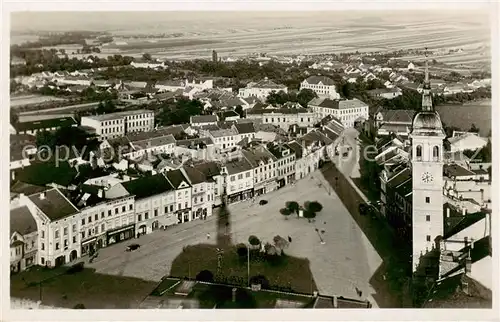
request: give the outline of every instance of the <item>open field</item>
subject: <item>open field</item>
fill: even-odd
[[[149,13],[141,15],[129,13],[130,19],[124,19],[107,28],[115,37],[115,43],[103,47],[103,52],[107,55],[117,53],[139,56],[146,51],[158,58],[179,59],[210,58],[212,49],[217,50],[220,57],[228,56],[239,57],[256,52],[264,52],[270,54],[315,54],[348,52],[387,51],[427,47],[431,49],[464,47],[464,53],[455,53],[442,57],[443,61],[455,65],[484,63],[490,60],[490,40],[489,23],[487,13],[447,16],[442,12],[435,14],[424,12],[413,12],[408,14],[353,12],[335,12],[296,12],[280,13],[279,17],[270,13],[244,13],[240,12],[205,14],[195,12],[191,13]],[[92,19],[89,15],[88,19],[79,19],[89,24],[85,28],[96,29],[109,23],[98,21],[91,23]],[[411,60],[417,57],[406,57]]]
[[[10,99],[10,106],[11,108],[15,108],[20,106],[36,104],[44,103],[53,101],[64,101],[65,99],[60,98],[53,96],[31,95],[27,95],[25,96],[11,96]]]
[[[492,109],[491,100],[482,100],[484,101],[470,102],[469,104],[457,105],[441,105],[436,107],[436,109],[440,115],[441,119],[445,122],[447,126],[454,126],[466,130],[470,129],[471,125],[474,124],[480,129],[480,135],[487,136],[491,128],[491,117]]]

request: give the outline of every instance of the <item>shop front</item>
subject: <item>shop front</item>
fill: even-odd
[[[186,210],[182,210],[177,212],[177,223],[182,223],[191,221],[190,220],[190,210],[188,209]]]
[[[106,244],[109,245],[120,242],[126,240],[131,239],[135,237],[135,224],[131,224],[114,230],[108,231],[106,235]]]
[[[252,189],[249,189],[242,191],[228,196],[227,198],[229,203],[233,203],[241,201],[246,200],[253,198],[254,194],[254,190]]]
[[[81,246],[81,256],[83,256],[87,255],[92,256],[95,252],[97,249],[97,237],[95,237],[82,241]]]

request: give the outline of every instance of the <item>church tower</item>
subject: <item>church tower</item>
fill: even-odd
[[[443,169],[444,159],[443,142],[445,135],[439,115],[434,109],[432,102],[431,89],[428,70],[427,54],[426,53],[425,70],[425,79],[423,89],[421,110],[414,116],[410,137],[412,144],[411,162],[412,166],[412,241],[413,247],[412,258],[413,272],[417,267],[421,256],[435,247],[435,238],[443,235]]]

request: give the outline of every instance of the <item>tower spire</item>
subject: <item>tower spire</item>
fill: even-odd
[[[433,107],[431,93],[431,86],[429,78],[428,63],[427,46],[425,49],[425,77],[423,86],[422,101],[422,111],[433,111]]]

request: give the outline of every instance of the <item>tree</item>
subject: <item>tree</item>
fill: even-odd
[[[246,257],[244,258],[246,258],[248,251],[247,247],[245,246],[246,245],[241,243],[236,246],[237,250],[237,253],[240,258]]]
[[[37,147],[46,146],[50,147],[48,148],[53,148],[56,144],[56,139],[55,135],[51,132],[47,131],[38,131],[36,135],[36,143]]]
[[[289,242],[281,236],[278,235],[273,238],[275,248],[276,248],[278,256],[279,254],[280,256],[283,252],[283,250],[289,246]]]
[[[307,104],[314,98],[318,97],[317,93],[310,89],[303,89],[297,94],[297,98],[298,103],[305,107],[307,107]]]
[[[257,246],[261,244],[261,242],[255,235],[251,235],[248,240],[250,244],[250,245]]]
[[[287,220],[289,215],[291,214],[291,210],[287,208],[282,208],[281,210],[280,208],[280,212],[284,217],[285,215],[285,219]]]
[[[470,130],[469,128],[469,132],[478,133],[479,133],[480,129],[475,126],[477,125],[473,124],[472,123]]]
[[[286,202],[286,204],[287,209],[289,209],[293,214],[293,212],[297,214],[298,215],[300,207],[298,203],[295,201],[290,201]]]
[[[197,281],[210,282],[214,282],[214,276],[212,272],[208,270],[202,270],[196,275],[196,279]]]
[[[308,210],[312,212],[319,212],[321,211],[323,207],[322,206],[319,202],[315,201],[314,201],[306,204],[307,211]]]
[[[152,59],[152,58],[151,54],[147,53],[144,53],[142,57],[143,59],[147,61],[151,61]]]
[[[312,219],[316,217],[316,213],[307,209],[303,211],[303,216],[308,219]]]
[[[77,309],[85,309],[85,308],[84,304],[78,303],[80,304],[77,304],[72,308]]]

